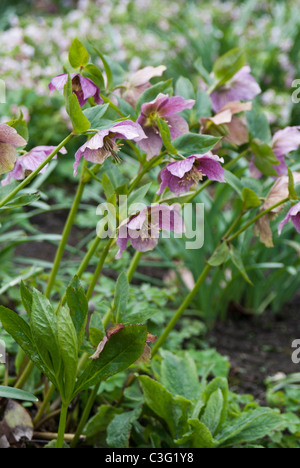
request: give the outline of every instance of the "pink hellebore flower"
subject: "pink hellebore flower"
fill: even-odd
[[[3,186],[10,184],[12,178],[18,180],[22,180],[39,167],[57,146],[39,146],[34,148],[24,155],[16,159],[15,165],[12,171],[8,173],[6,178],[0,183]],[[67,152],[63,146],[60,151],[61,154],[66,154]],[[46,165],[40,172],[40,174],[45,172],[48,165]],[[56,156],[52,159],[54,159],[58,156]]]
[[[271,147],[275,156],[281,164],[273,166],[275,170],[279,176],[284,176],[288,174],[287,166],[285,160],[285,155],[293,151],[297,150],[300,145],[300,126],[296,126],[292,127],[286,127],[285,129],[277,131],[274,135],[272,141]],[[252,158],[249,167],[252,177],[261,178],[263,174],[256,167],[254,163],[254,158]]]
[[[300,202],[299,202],[290,209],[287,215],[281,223],[279,223],[278,227],[278,231],[279,235],[281,234],[283,227],[287,224],[289,220],[291,220],[295,227],[298,233],[300,233]]]
[[[143,130],[139,124],[130,120],[126,120],[116,123],[110,128],[101,130],[97,133],[89,140],[85,144],[79,148],[75,155],[74,172],[74,177],[77,175],[78,169],[82,156],[88,161],[97,164],[102,164],[111,154],[118,162],[119,158],[117,154],[120,148],[116,141],[118,139],[125,139],[132,140],[139,142],[145,138],[147,138]]]
[[[219,162],[224,162],[223,158],[220,158],[212,153],[210,152],[203,155],[192,155],[184,160],[174,162],[167,165],[165,169],[162,170],[160,175],[161,183],[158,194],[162,194],[167,186],[170,190],[170,191],[178,195],[189,191],[189,189],[203,179],[203,176],[207,176],[211,180],[221,182],[225,182],[224,175],[224,170]]]
[[[70,76],[72,80],[72,90],[76,95],[78,99],[79,103],[81,107],[85,104],[90,97],[94,98],[96,104],[101,104],[103,101],[100,95],[100,91],[98,87],[88,78],[84,77],[78,73],[71,73]],[[63,74],[57,76],[52,79],[48,86],[50,91],[51,92],[55,90],[63,90],[68,80],[68,74]]]
[[[234,101],[246,101],[251,100],[261,93],[261,89],[255,79],[251,74],[251,70],[249,66],[245,66],[237,72],[229,82],[213,91],[210,96],[212,101],[214,111],[217,112],[223,108],[227,103]]]
[[[140,95],[147,89],[151,87],[150,78],[161,76],[166,69],[165,65],[161,65],[156,67],[148,66],[133,73],[129,79],[125,84],[126,88],[125,92],[123,93],[123,97],[131,106],[135,107],[137,101]]]
[[[144,103],[141,107],[141,112],[137,121],[143,128],[148,139],[142,141],[139,145],[141,149],[147,153],[147,160],[151,159],[155,156],[159,155],[163,144],[157,125],[157,118],[160,118],[166,121],[170,129],[171,140],[189,131],[189,127],[185,119],[177,114],[186,109],[190,109],[194,106],[195,102],[194,100],[186,100],[180,96],[169,97],[169,95],[159,94],[153,101]]]
[[[16,130],[12,127],[8,125],[4,124],[0,124],[0,175],[4,174],[10,171],[14,166],[17,156],[17,147],[25,146],[27,143],[25,139],[18,134]]]
[[[134,249],[141,252],[149,251],[154,249],[158,243],[159,236],[161,230],[173,231],[179,234],[185,232],[184,222],[179,213],[180,205],[176,204],[172,206],[166,205],[156,205],[149,207],[147,207],[137,215],[132,216],[128,222],[120,227],[119,236],[117,240],[117,243],[119,250],[116,256],[117,259],[121,258],[123,252],[127,247],[128,240]]]

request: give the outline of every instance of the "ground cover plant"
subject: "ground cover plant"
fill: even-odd
[[[234,387],[230,360],[211,346],[206,334],[229,322],[232,312],[257,319],[267,313],[276,318],[296,295],[299,287],[300,177],[299,161],[300,133],[297,102],[297,46],[300,34],[296,3],[274,2],[176,2],[133,2],[55,2],[39,1],[27,6],[18,2],[3,3],[1,21],[0,154],[0,293],[0,447],[27,447],[168,448],[299,447],[299,377],[297,370],[286,376],[282,367],[265,381],[266,394],[262,402]],[[297,336],[292,336],[286,361],[298,364],[296,352]],[[263,48],[256,32],[263,31],[265,42]]]

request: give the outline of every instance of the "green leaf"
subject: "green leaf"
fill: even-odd
[[[114,301],[114,310],[116,321],[116,323],[122,323],[122,319],[126,314],[128,300],[129,294],[129,283],[127,275],[125,271],[119,275],[117,280],[116,285]]]
[[[224,171],[225,175],[225,180],[236,192],[239,196],[239,198],[243,200],[243,193],[242,195],[243,186],[240,180],[231,172],[225,169]]]
[[[32,335],[37,349],[41,358],[49,370],[53,372],[56,376],[59,374],[61,363],[61,357],[58,344],[56,318],[56,316],[50,303],[49,300],[38,291],[34,289],[33,293],[32,310],[30,320]]]
[[[271,144],[272,136],[270,126],[267,117],[257,105],[250,111],[246,112],[247,123],[250,135],[253,139],[257,139],[268,144]]]
[[[12,399],[25,401],[36,402],[38,401],[38,398],[34,395],[28,392],[23,390],[5,386],[0,386],[0,398],[3,398]]]
[[[72,91],[72,80],[69,74],[68,80],[64,88],[64,95],[66,103],[66,110],[69,116],[72,123],[74,133],[83,133],[89,129],[91,125],[89,121],[82,111],[76,95]]]
[[[97,47],[93,46],[94,49],[97,54],[100,58],[103,64],[105,71],[107,82],[106,90],[110,91],[112,90],[114,85],[113,80],[113,75],[110,67],[107,60],[106,59],[105,55],[103,55]]]
[[[60,382],[60,387],[62,390],[62,398],[65,403],[69,404],[72,398],[72,394],[74,389],[77,371],[78,361],[78,343],[76,331],[69,312],[65,307],[60,307],[57,313],[57,332],[59,348],[63,365],[58,379]]]
[[[145,326],[139,325],[132,325],[124,328],[112,336],[106,344],[98,359],[91,360],[84,371],[78,379],[74,392],[74,397],[83,390],[93,385],[98,381],[102,381],[113,375],[126,369],[137,360],[142,354],[144,349],[147,336],[147,330]]]
[[[72,43],[70,47],[69,54],[69,59],[70,65],[74,68],[84,67],[88,64],[89,58],[89,54],[88,52],[80,41],[76,38],[75,38]]]
[[[105,104],[97,105],[83,110],[83,113],[85,116],[89,121],[93,129],[97,129],[102,123],[102,119],[109,107],[108,103]]]
[[[244,203],[244,208],[247,209],[252,208],[256,208],[260,206],[261,204],[261,202],[259,198],[255,192],[251,189],[247,187],[244,187],[242,191],[242,196]]]
[[[175,91],[176,95],[182,96],[184,98],[188,100],[189,99],[195,99],[195,93],[193,85],[189,79],[182,76],[177,80],[175,87]]]
[[[131,211],[131,209],[132,205],[143,202],[152,184],[152,182],[148,183],[149,184],[144,185],[129,195],[127,204],[128,206],[128,213],[129,215],[133,213],[135,211]]]
[[[14,128],[20,136],[22,136],[27,142],[29,138],[27,123],[23,118],[23,115],[22,110],[18,119],[15,119],[8,122],[6,122],[6,124]]]
[[[206,83],[208,86],[212,86],[213,82],[213,77],[212,79],[211,75],[204,66],[203,63],[203,61],[201,57],[198,57],[194,63],[194,66],[195,68]]]
[[[82,75],[92,80],[95,84],[97,86],[101,89],[105,89],[105,84],[103,76],[100,70],[96,65],[92,64],[87,64],[89,65],[86,65],[82,73]]]
[[[2,323],[3,327],[12,337],[16,342],[37,366],[44,373],[49,376],[46,368],[40,358],[37,351],[32,335],[29,325],[18,314],[11,310],[0,305],[0,319]]]
[[[41,194],[37,193],[33,193],[31,194],[25,194],[18,197],[14,198],[5,205],[4,206],[0,208],[0,210],[12,209],[29,205],[33,203],[39,199]]]
[[[253,139],[250,146],[254,154],[254,161],[255,165],[264,175],[269,176],[273,176],[278,177],[276,170],[273,166],[275,165],[279,165],[279,161],[275,156],[271,148],[268,144],[257,139]]]
[[[245,62],[245,58],[243,50],[239,48],[236,48],[231,50],[219,58],[218,58],[213,67],[214,76],[217,82],[218,86],[224,85],[226,83],[244,66]]]
[[[118,448],[129,448],[129,441],[133,423],[138,419],[141,413],[141,408],[137,408],[131,411],[120,414],[116,414],[112,420],[109,424],[107,428],[107,437],[106,441],[109,447]],[[122,430],[119,429],[122,428]]]
[[[294,179],[292,171],[288,168],[288,172],[289,182],[288,184],[289,196],[291,200],[298,200],[298,196],[295,189]]]
[[[224,429],[216,438],[218,441],[218,445],[223,447],[236,445],[236,444],[258,440],[269,434],[272,431],[279,427],[282,423],[282,416],[269,408],[259,408],[247,412],[235,420]]]
[[[222,243],[215,251],[212,255],[207,262],[210,266],[216,267],[221,265],[226,262],[229,253],[229,249],[227,244],[226,242],[222,242]]]
[[[242,259],[240,252],[233,247],[233,245],[230,245],[230,249],[229,251],[231,259],[234,264],[240,272],[244,279],[252,286],[254,286],[252,282],[248,276]]]
[[[162,81],[152,86],[144,91],[140,96],[137,102],[136,106],[137,112],[140,112],[141,107],[143,103],[152,101],[153,100],[161,93],[170,95],[172,92],[172,79],[170,79],[166,81]]]
[[[188,133],[176,138],[172,141],[172,145],[181,153],[186,155],[195,154],[204,154],[214,148],[215,145],[220,141],[220,137],[214,137],[209,135],[205,135],[193,133]]]
[[[188,430],[188,416],[192,408],[192,403],[188,400],[180,396],[173,396],[163,385],[147,376],[140,376],[139,378],[145,397],[146,403],[151,410],[161,418],[165,420],[168,426],[173,439],[177,439],[183,436]]]
[[[211,433],[207,427],[201,422],[197,419],[188,419],[188,423],[191,427],[191,430],[180,439],[175,440],[176,444],[188,448],[213,448],[216,444]]]
[[[171,139],[170,130],[168,125],[166,121],[157,117],[156,121],[159,131],[161,137],[164,145],[167,151],[172,154],[177,154],[177,150],[176,149],[171,143]]]
[[[205,402],[205,406],[207,407],[211,397],[215,392],[220,390],[222,394],[222,408],[219,408],[218,413],[218,417],[219,421],[215,428],[214,433],[219,432],[220,428],[223,426],[227,419],[228,409],[228,399],[229,393],[228,386],[228,382],[227,378],[217,377],[210,382],[206,387],[203,393],[203,399]],[[215,401],[213,400],[211,404]],[[206,410],[209,411],[211,410]]]
[[[80,347],[82,343],[84,338],[88,315],[88,302],[84,291],[80,284],[79,279],[76,275],[67,289],[67,304],[70,310],[70,314],[75,328],[78,339],[78,346]]]
[[[123,409],[121,408],[116,408],[110,405],[101,405],[99,408],[97,413],[91,418],[90,418],[83,431],[83,433],[88,439],[92,438],[96,436],[100,433],[106,430],[109,424],[113,419],[116,414],[122,413]]]
[[[189,400],[197,400],[200,392],[200,385],[196,366],[192,358],[187,352],[181,357],[174,354],[168,351],[162,351],[161,354],[163,359],[161,365],[161,382],[164,387],[174,395],[179,395]]]
[[[212,114],[212,104],[211,100],[209,96],[206,92],[202,91],[198,91],[196,97],[196,102],[192,110],[195,113],[194,120],[199,122],[202,117],[210,117]]]
[[[32,292],[28,289],[23,281],[21,281],[20,285],[20,289],[21,299],[24,307],[29,317],[30,317],[31,313],[33,297],[32,299]]]
[[[211,394],[208,401],[201,418],[201,422],[209,429],[212,435],[214,435],[220,423],[224,402],[222,390],[218,389]]]

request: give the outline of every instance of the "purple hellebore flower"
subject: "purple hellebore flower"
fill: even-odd
[[[1,185],[4,186],[10,184],[12,178],[16,180],[22,180],[39,167],[57,146],[39,146],[34,148],[24,155],[16,159],[15,165],[12,171],[7,174],[6,179],[2,180]],[[64,147],[59,150],[62,155],[68,153]],[[47,164],[40,172],[40,174],[45,172],[48,166]],[[54,156],[53,160],[54,159],[58,156]]]
[[[88,78],[84,77],[78,73],[71,73],[70,76],[72,80],[72,90],[76,95],[78,99],[79,103],[81,107],[85,104],[90,97],[94,98],[96,104],[101,104],[103,101],[99,94],[100,92],[99,88]],[[48,86],[50,91],[51,92],[55,90],[63,90],[68,80],[68,74],[62,74],[52,78],[52,79]]]
[[[246,101],[251,100],[261,93],[261,89],[255,79],[251,74],[251,70],[249,66],[245,66],[237,72],[229,82],[222,86],[214,90],[210,95],[212,102],[213,106],[213,110],[216,112],[220,111],[224,106],[230,102],[235,101]]]
[[[179,203],[171,206],[167,205],[156,205],[146,208],[138,214],[131,217],[129,221],[124,225],[120,227],[119,236],[117,240],[117,243],[119,250],[116,256],[117,259],[121,258],[123,252],[127,247],[128,240],[134,249],[141,252],[149,251],[154,249],[158,243],[159,236],[161,230],[172,231],[179,234],[185,232],[185,228],[183,220],[180,214],[179,215],[180,207]]]
[[[4,174],[13,169],[17,156],[17,147],[25,146],[27,143],[25,139],[18,134],[16,130],[12,127],[6,124],[0,124],[0,175]]]
[[[162,194],[167,186],[170,190],[170,191],[178,195],[189,191],[189,189],[203,179],[203,176],[207,176],[211,180],[221,182],[225,182],[224,175],[224,170],[220,163],[225,161],[222,159],[210,152],[203,155],[192,155],[184,160],[177,161],[169,164],[160,173],[161,183],[158,194]]]
[[[102,164],[111,154],[118,162],[119,158],[117,154],[120,148],[115,139],[124,139],[133,140],[137,142],[145,138],[147,138],[141,126],[137,123],[130,120],[125,120],[115,124],[110,128],[101,130],[97,133],[89,140],[85,144],[79,148],[75,155],[74,172],[74,177],[77,175],[78,169],[82,156],[88,161],[97,164]]]
[[[279,223],[278,227],[278,231],[279,235],[281,234],[283,227],[287,224],[289,220],[291,220],[295,227],[298,233],[300,233],[300,202],[299,202],[290,209],[287,215],[282,222]]]
[[[286,127],[285,129],[277,131],[274,135],[272,141],[271,147],[275,156],[281,164],[273,166],[275,170],[278,174],[278,176],[284,176],[288,174],[287,166],[285,160],[285,155],[293,151],[297,150],[300,144],[300,126],[295,126],[291,127]],[[251,173],[252,177],[259,178],[263,175],[259,169],[257,169],[254,163],[254,156],[250,162],[249,168]]]
[[[170,97],[161,93],[152,101],[142,104],[140,116],[138,117],[137,121],[143,128],[148,139],[142,141],[139,145],[143,151],[147,152],[147,160],[151,159],[155,156],[159,155],[163,144],[157,125],[157,118],[160,118],[166,121],[170,129],[171,140],[189,131],[189,127],[185,119],[177,114],[186,109],[190,109],[194,106],[195,101],[191,99],[187,100],[180,96],[176,96]]]

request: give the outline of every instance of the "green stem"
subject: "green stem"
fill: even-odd
[[[141,171],[135,178],[130,185],[128,195],[132,192],[143,177],[151,168],[158,164],[159,164],[159,162],[163,156],[163,154],[161,154],[158,156],[153,158],[145,164],[142,170]]]
[[[133,257],[127,273],[128,280],[130,283],[136,270],[141,257],[143,253],[138,251],[136,251]]]
[[[55,387],[52,383],[50,387],[51,388],[49,388],[41,405],[33,421],[35,427],[37,425],[44,413],[45,409],[50,402],[52,397],[55,390]]]
[[[86,184],[85,173],[88,161],[84,160],[80,181],[77,190],[73,203],[72,207],[70,211],[63,231],[61,240],[59,246],[57,250],[56,255],[46,289],[45,294],[46,297],[49,298],[51,293],[63,255],[71,229],[74,223],[75,218],[78,211],[79,206],[84,190]]]
[[[56,147],[40,166],[34,171],[26,178],[11,192],[0,202],[0,208],[7,204],[16,194],[30,183],[40,172],[53,158],[60,150],[60,149],[68,143],[74,135],[75,134],[71,133]]]
[[[81,418],[74,437],[70,445],[70,448],[75,448],[78,442],[83,430],[86,423],[88,419],[93,406],[98,393],[98,391],[101,383],[100,381],[94,386],[93,390],[90,395],[87,403],[82,414]]]
[[[64,438],[68,409],[68,405],[67,405],[63,403],[61,411],[60,416],[59,426],[57,439],[56,448],[63,448]]]
[[[103,251],[92,279],[86,295],[88,301],[89,300],[90,300],[100,275],[106,258],[109,252],[111,246],[114,241],[114,238],[111,238],[108,242],[106,246]]]
[[[238,231],[226,240],[228,243],[231,242],[258,220],[262,217],[275,209],[285,203],[289,201],[289,198],[285,198],[267,209],[261,212],[256,216],[250,220]]]
[[[34,363],[31,361],[29,361],[21,375],[15,384],[15,388],[20,389],[22,388],[29,377],[34,367]]]
[[[205,280],[212,267],[207,264],[198,279],[192,291],[190,292],[174,315],[162,334],[156,342],[152,349],[151,354],[152,356],[156,354],[158,350],[161,346],[166,340],[168,336],[175,326],[182,315],[188,307],[198,292],[201,286]]]

